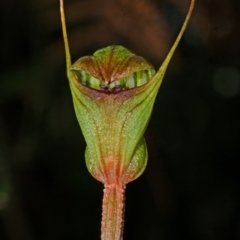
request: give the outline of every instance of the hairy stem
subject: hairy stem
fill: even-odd
[[[103,205],[102,216],[101,237],[101,240],[122,240],[123,228],[123,217],[124,213],[125,197],[125,185],[119,184],[105,184],[104,187]]]

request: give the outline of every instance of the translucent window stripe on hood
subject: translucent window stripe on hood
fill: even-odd
[[[79,71],[74,71],[79,82],[83,84],[83,85],[93,89],[99,90],[101,89],[100,86],[102,81],[101,81],[89,74],[82,70],[77,70]]]
[[[110,84],[109,85],[105,85],[105,83],[96,78],[82,70],[76,70],[78,71],[74,71],[77,77],[78,81],[82,83],[83,85],[96,90],[101,90],[104,88],[110,90],[114,88],[120,86],[121,90],[125,90],[130,89],[141,86],[149,81],[155,73],[155,71],[153,70],[146,70],[135,72],[127,77],[122,79],[110,82]]]

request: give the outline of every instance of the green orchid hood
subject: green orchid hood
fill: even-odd
[[[61,13],[67,63],[67,74],[69,81],[73,99],[76,115],[87,144],[85,156],[88,169],[91,174],[97,179],[105,184],[117,183],[121,184],[125,184],[135,179],[144,171],[147,161],[147,147],[143,136],[150,118],[154,104],[155,99],[170,60],[184,32],[192,11],[194,1],[192,1],[188,14],[181,30],[175,42],[162,65],[156,73],[151,64],[143,58],[135,54],[122,46],[112,46],[101,49],[96,52],[91,56],[82,57],[72,65],[70,55],[65,24],[65,18],[62,4],[61,9]]]
[[[85,156],[88,169],[93,176],[100,181],[106,183],[116,182],[127,183],[133,180],[141,174],[145,168],[147,161],[147,149],[143,136],[152,111],[153,106],[160,82],[155,80],[157,75],[151,79],[155,72],[152,66],[145,60],[141,57],[137,56],[122,46],[111,46],[98,51],[91,57],[84,57],[79,59],[76,63],[72,65],[70,83],[76,115],[78,120],[87,144],[87,148]],[[97,79],[98,85],[105,84],[103,89],[96,89],[88,87],[86,82],[91,82],[90,75]],[[143,78],[147,82],[137,87],[133,86],[140,84]],[[113,87],[107,87],[116,82],[120,84]],[[84,77],[86,85],[81,84]],[[89,77],[88,81],[85,80]]]

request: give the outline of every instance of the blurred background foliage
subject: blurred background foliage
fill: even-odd
[[[153,114],[146,135],[149,152],[149,163],[145,172],[139,179],[127,186],[124,240],[203,240],[227,240],[240,239],[240,179],[239,175],[240,141],[240,9],[240,0],[197,0],[191,21],[185,34],[170,65],[157,98]],[[0,82],[0,240],[55,240],[100,239],[100,229],[102,190],[102,184],[93,179],[87,171],[84,160],[85,143],[76,119],[66,76],[63,43],[60,25],[59,4],[57,0],[9,0],[0,2],[1,49]],[[182,24],[189,4],[189,0],[100,0],[65,0],[68,30],[73,62],[82,56],[92,54],[95,50],[109,45],[120,44],[147,58],[157,68],[164,59]]]

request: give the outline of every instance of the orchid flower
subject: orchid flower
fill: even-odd
[[[156,96],[169,63],[178,44],[186,28],[192,12],[195,0],[191,0],[190,7],[183,25],[175,41],[166,58],[157,72],[148,61],[122,46],[111,46],[98,50],[91,56],[86,56],[79,59],[73,64],[71,62],[65,19],[63,0],[60,0],[60,7],[63,35],[65,47],[67,75],[69,82],[73,100],[76,115],[87,145],[85,155],[86,163],[88,170],[93,177],[104,184],[103,207],[101,229],[101,240],[121,240],[123,237],[123,220],[125,200],[124,200],[126,184],[138,178],[143,172],[146,166],[148,157],[144,134],[152,112]]]

